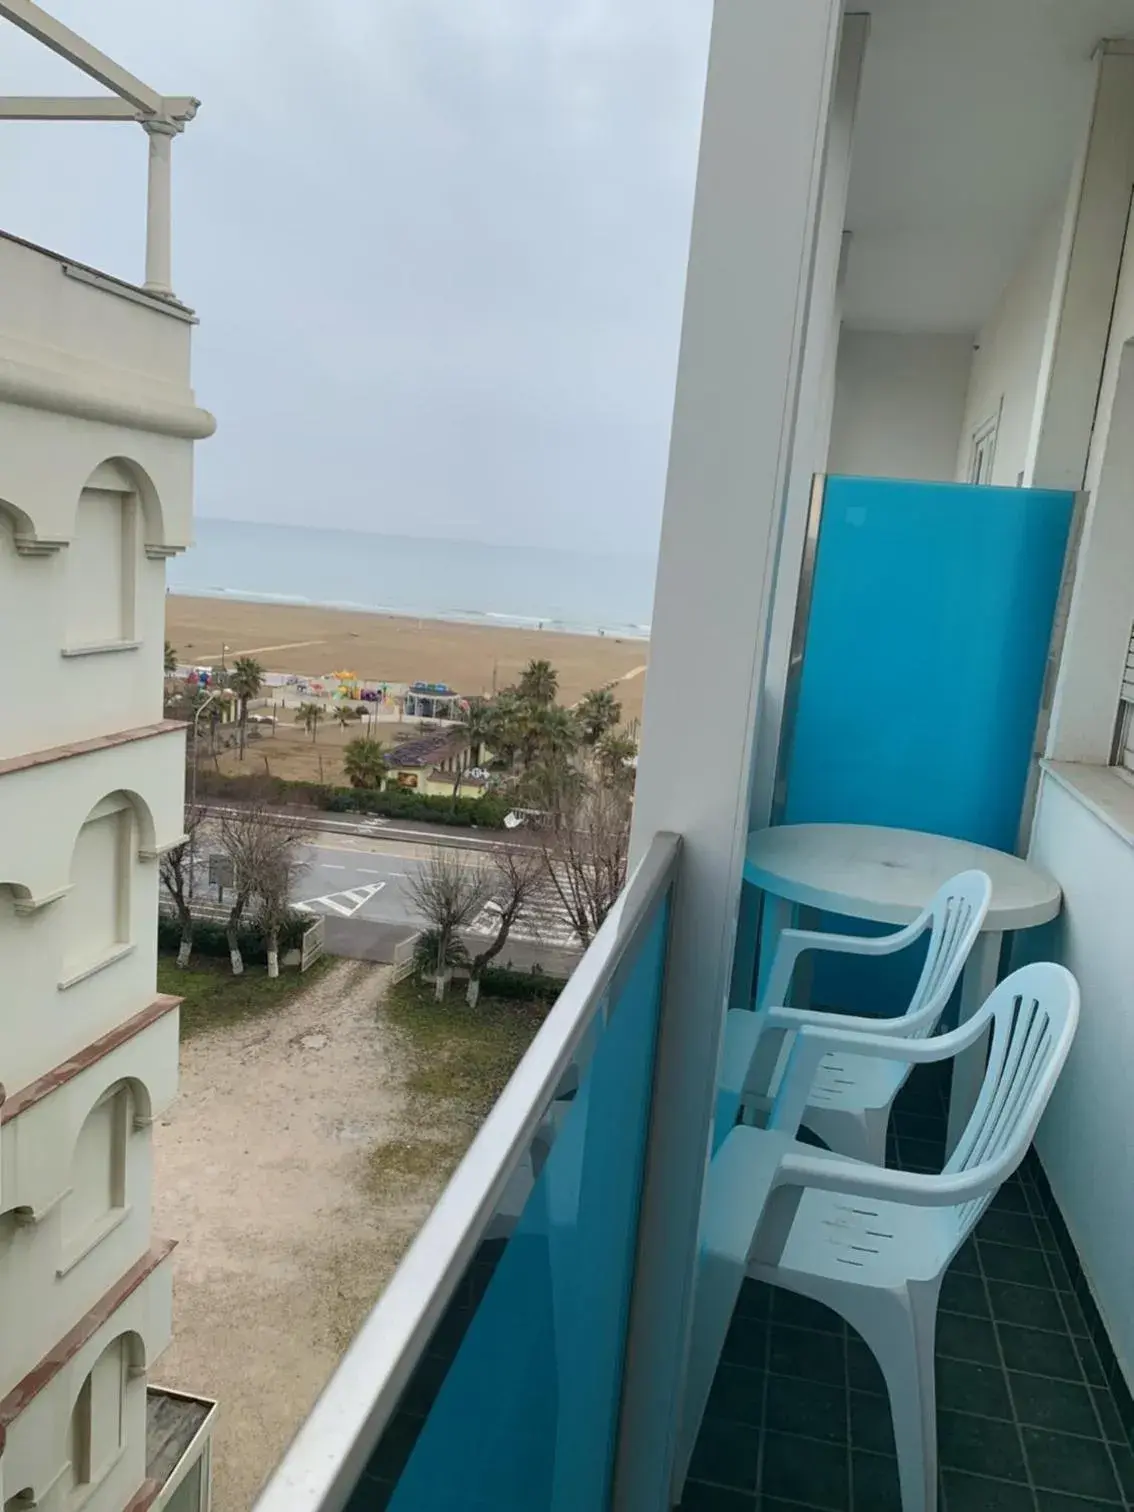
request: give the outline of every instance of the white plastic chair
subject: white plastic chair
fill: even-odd
[[[903,930],[883,937],[859,937],[786,929],[780,935],[762,1001],[754,1012],[740,1008],[727,1013],[716,1115],[715,1146],[721,1144],[741,1107],[748,1113],[770,1104],[795,1031],[809,1024],[908,1038],[928,1036],[936,1027],[981,930],[991,899],[992,883],[986,873],[972,869],[945,882],[919,917]],[[886,1137],[892,1103],[912,1068],[907,1064],[834,1050],[825,1057],[814,1080],[802,1123],[835,1152],[884,1166]],[[806,950],[878,958],[894,955],[913,945],[928,930],[930,935],[925,962],[907,1012],[895,1018],[861,1018],[828,1011],[783,1007],[798,960]]]
[[[1060,965],[1036,964],[1018,971],[997,987],[977,1014],[954,1032],[929,1040],[905,1040],[806,1026],[798,1032],[768,1130],[736,1126],[711,1163],[706,1185],[700,1261],[678,1463],[680,1489],[745,1274],[813,1298],[837,1311],[858,1331],[879,1361],[888,1387],[895,1434],[903,1512],[936,1512],[937,1474],[934,1343],[938,1296],[945,1271],[1000,1186],[1023,1160],[1072,1043],[1080,1008],[1076,980]],[[976,1042],[992,1024],[992,1035],[984,1082],[968,1126],[941,1175],[876,1168],[796,1142],[798,1120],[808,1104],[810,1082],[829,1050],[888,1056],[908,1066],[953,1057]]]

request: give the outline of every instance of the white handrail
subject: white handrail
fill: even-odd
[[[558,1085],[599,1012],[618,969],[642,939],[674,878],[681,843],[678,835],[657,835],[481,1128],[444,1191],[255,1504],[254,1512],[341,1512],[373,1452],[497,1208],[507,1184],[526,1153]]]

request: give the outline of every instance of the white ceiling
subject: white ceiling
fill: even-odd
[[[846,322],[859,328],[975,332],[991,310],[1040,225],[1066,195],[1075,156],[1086,130],[1092,98],[1094,47],[1103,38],[1134,36],[1134,0],[873,0],[848,0],[847,11],[872,11],[856,128],[847,222],[851,236],[844,307]]]

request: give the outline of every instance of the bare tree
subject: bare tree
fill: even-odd
[[[276,910],[281,887],[289,889],[300,868],[298,853],[300,834],[285,817],[270,813],[261,804],[228,811],[221,817],[220,846],[231,864],[233,901],[225,927],[233,973],[238,976],[244,969],[239,943],[239,932],[246,915],[267,897],[273,898]],[[277,912],[276,935],[277,946],[280,919]]]
[[[597,781],[588,783],[582,795],[558,819],[557,826],[545,835],[542,853],[545,874],[555,892],[570,923],[584,946],[589,945],[626,884],[631,814],[630,795],[616,785]]]
[[[304,868],[295,844],[269,850],[264,854],[257,887],[256,916],[266,942],[268,976],[274,978],[279,976],[279,947],[281,930],[292,915],[291,903],[296,883]]]
[[[408,880],[407,889],[414,904],[433,930],[437,938],[436,999],[442,1001],[447,984],[450,953],[460,930],[470,924],[492,896],[492,875],[481,861],[466,861],[451,850],[435,848],[424,866]]]
[[[160,880],[174,906],[180,928],[180,937],[177,966],[183,969],[189,964],[193,945],[194,923],[190,893],[190,883],[196,836],[204,819],[204,810],[196,806],[189,806],[185,814],[185,839],[160,858]]]
[[[495,875],[490,878],[493,895],[488,904],[496,920],[496,932],[484,949],[470,960],[467,1000],[470,1007],[476,1007],[479,997],[481,979],[485,970],[506,946],[511,930],[531,904],[544,878],[544,860],[541,852],[530,847],[504,846],[492,852],[492,864]]]

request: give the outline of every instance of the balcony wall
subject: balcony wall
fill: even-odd
[[[178,1015],[171,1007],[142,1030],[68,1079],[69,1067],[61,1067],[41,1084],[10,1096],[0,1111],[0,1337],[3,1341],[0,1394],[22,1378],[55,1345],[62,1327],[85,1315],[111,1287],[141,1259],[149,1247],[153,1168],[151,1121],[168,1106],[176,1091]],[[124,1155],[123,1203],[85,1233],[66,1233],[65,1202],[75,1183],[75,1148],[86,1119],[103,1095],[124,1083],[130,1096]],[[45,1092],[44,1086],[60,1079],[55,1091]]]
[[[158,896],[157,853],[182,836],[183,728],[158,726],[156,735],[5,773],[0,784],[0,953],[5,1001],[45,1005],[31,1037],[17,1014],[0,1018],[0,1064],[9,1093],[45,1074],[149,1004],[154,998]],[[128,893],[122,950],[85,976],[72,981],[66,955],[75,923],[70,910],[78,906],[69,894],[73,854],[80,829],[95,806],[114,793],[127,793],[132,803],[132,838],[123,881]]]
[[[1079,979],[1084,1008],[1076,1042],[1037,1138],[1037,1148],[1128,1383],[1134,1384],[1134,1198],[1127,1174],[1134,1149],[1134,1101],[1131,1096],[1131,1069],[1134,1065],[1134,932],[1131,928],[1131,900],[1134,896],[1134,789],[1113,771],[1059,765],[1042,778],[1030,858],[1058,878],[1064,893],[1064,912],[1046,943]]]

